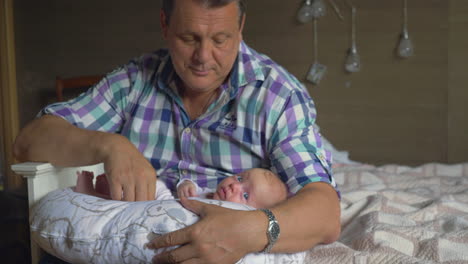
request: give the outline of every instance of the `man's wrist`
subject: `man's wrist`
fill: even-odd
[[[91,131],[94,133],[93,138],[94,143],[90,145],[95,147],[96,155],[96,159],[100,162],[104,162],[108,159],[110,154],[118,152],[118,148],[122,145],[126,138],[118,134],[114,134],[105,132],[95,131]]]
[[[249,222],[253,232],[248,232],[248,236],[249,246],[249,253],[255,253],[260,252],[265,249],[265,248],[268,243],[268,239],[266,233],[268,226],[268,220],[264,213],[258,210],[251,211],[246,211],[250,217],[245,220]]]

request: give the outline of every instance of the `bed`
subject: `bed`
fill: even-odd
[[[91,171],[96,175],[103,173],[103,164],[83,167],[65,168],[55,167],[48,163],[27,162],[13,165],[11,169],[27,178],[29,205],[29,220],[30,226],[32,263],[38,263],[44,251],[69,263],[98,263],[102,264],[129,263],[151,263],[152,257],[168,249],[149,249],[145,245],[157,236],[180,229],[193,224],[199,220],[198,216],[186,209],[176,200],[159,200],[131,202],[108,200],[97,197],[75,192],[72,187],[76,184],[76,172],[84,170]],[[261,263],[267,264],[280,263],[300,264],[304,262],[307,252],[299,252],[292,254],[278,254],[252,253],[239,260],[236,264]],[[204,202],[238,210],[256,210],[246,205],[231,202],[208,199],[196,198]]]
[[[333,166],[334,174],[342,194],[341,204],[342,212],[342,234],[337,242],[327,245],[321,245],[307,251],[302,257],[281,262],[282,263],[451,263],[468,263],[468,163],[463,163],[450,165],[433,163],[415,167],[394,165],[376,166],[352,162],[347,164],[339,163]],[[29,205],[32,206],[52,191],[75,184],[75,171],[82,169],[98,172],[102,171],[102,165],[96,165],[84,168],[57,168],[47,163],[22,163],[11,166],[13,170],[27,178],[28,184]],[[42,251],[33,239],[31,243],[33,263],[37,263]],[[279,263],[277,259],[271,259],[271,263]]]

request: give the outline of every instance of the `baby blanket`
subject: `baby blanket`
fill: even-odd
[[[159,200],[140,202],[127,202],[107,200],[96,197],[74,192],[71,188],[53,190],[31,208],[30,220],[32,239],[39,244],[42,249],[70,263],[150,263],[153,256],[163,251],[163,249],[155,250],[147,249],[144,245],[155,237],[190,225],[198,221],[198,216],[187,210],[176,200]],[[285,263],[298,264],[303,262],[306,252],[293,254],[266,254],[262,253],[250,254],[241,259],[238,263]],[[238,210],[252,210],[253,208],[240,204],[223,201],[200,199],[201,201]]]

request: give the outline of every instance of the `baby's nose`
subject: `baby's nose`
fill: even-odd
[[[241,190],[241,184],[238,182],[234,182],[230,184],[232,185],[231,186],[232,192],[236,194],[240,192]]]

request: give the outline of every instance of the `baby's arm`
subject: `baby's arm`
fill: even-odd
[[[197,187],[195,183],[190,180],[184,179],[177,185],[177,192],[178,198],[183,197],[197,197]]]

